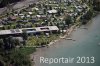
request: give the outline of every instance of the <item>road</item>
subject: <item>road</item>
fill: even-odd
[[[40,0],[25,0],[23,1],[18,2],[15,4],[10,6],[12,7],[10,8],[17,9],[24,7],[27,7],[28,5],[39,1]],[[5,8],[0,8],[0,14],[1,14],[7,10],[7,7],[3,7]]]

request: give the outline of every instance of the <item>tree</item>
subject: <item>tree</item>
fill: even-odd
[[[49,10],[52,10],[52,6],[49,6]]]
[[[4,26],[1,28],[4,30],[7,28]]]
[[[66,15],[64,19],[65,20],[65,24],[68,25],[68,28],[72,22],[71,20],[71,16],[70,15]]]
[[[4,44],[3,39],[0,39],[0,49],[4,49]]]
[[[88,12],[84,14],[81,18],[82,24],[86,24],[88,21],[89,20],[91,19],[93,15],[93,11],[91,10],[88,11]]]
[[[3,61],[0,59],[0,66],[5,66]]]
[[[7,40],[9,42],[6,42],[10,45],[9,46],[10,49],[15,48],[16,45],[15,44],[14,40],[12,36],[8,37]]]
[[[60,9],[59,8],[57,14],[59,16],[61,16],[60,12],[61,13]]]
[[[87,20],[91,19],[92,15],[93,15],[93,11],[91,10],[90,10],[85,14],[83,15],[83,19]]]
[[[93,6],[95,10],[100,11],[100,0],[93,0]]]
[[[15,43],[12,36],[8,36],[10,37],[4,38],[4,46],[5,50],[10,50],[14,48],[15,48]]]
[[[23,45],[26,45],[26,40],[23,40]]]
[[[24,30],[23,33],[23,39],[26,40],[28,39],[28,33],[27,35],[26,30]]]
[[[13,39],[14,43],[16,46],[19,45],[20,45],[20,43],[19,39]]]

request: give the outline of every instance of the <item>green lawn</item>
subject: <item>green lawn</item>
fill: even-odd
[[[32,47],[22,47],[24,48],[19,48],[18,51],[19,52],[25,55],[28,55],[33,53],[33,51],[34,53],[36,49]]]
[[[44,45],[45,45],[52,41],[57,39],[59,36],[58,34],[58,37],[55,33],[55,35],[50,35],[50,37],[42,36],[38,37],[40,38],[33,37],[29,37],[27,41],[26,46],[39,46],[39,44],[44,43]]]

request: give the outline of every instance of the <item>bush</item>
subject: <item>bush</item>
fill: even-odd
[[[88,21],[89,20],[91,19],[93,15],[93,11],[91,10],[88,11],[88,12],[84,14],[81,18],[82,24],[86,24]]]

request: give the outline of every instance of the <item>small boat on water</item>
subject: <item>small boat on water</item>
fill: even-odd
[[[66,40],[70,40],[75,41],[77,40],[70,38],[66,38]]]
[[[65,39],[65,36],[59,38],[64,39]]]
[[[89,29],[86,27],[82,28],[80,29]]]
[[[77,40],[72,40],[75,41]]]
[[[66,40],[74,40],[71,38],[66,38]]]

